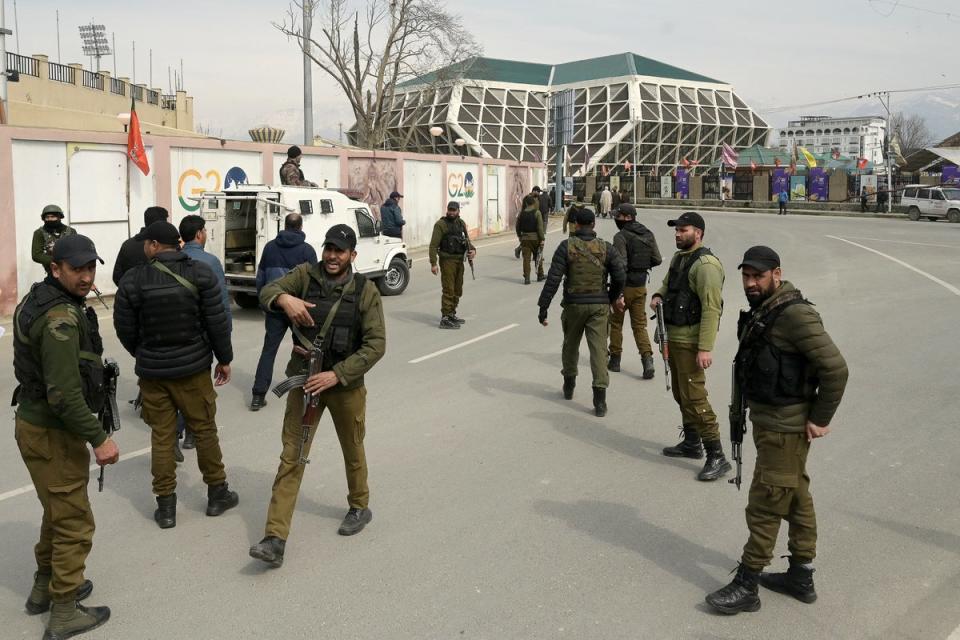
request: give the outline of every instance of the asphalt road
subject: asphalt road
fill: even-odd
[[[811,606],[765,591],[760,612],[732,617],[713,615],[703,603],[704,595],[728,582],[746,537],[743,513],[747,494],[724,482],[705,484],[694,480],[699,462],[663,458],[659,449],[677,441],[678,410],[664,387],[661,364],[653,381],[641,381],[639,355],[625,353],[622,373],[612,375],[607,418],[592,416],[585,345],[582,351],[580,384],[573,402],[561,399],[559,300],[555,300],[546,329],[535,322],[539,285],[523,286],[509,236],[479,242],[476,282],[467,280],[459,314],[468,321],[461,331],[438,331],[440,285],[423,257],[414,264],[412,285],[402,297],[385,299],[389,352],[368,377],[367,447],[374,520],[362,534],[346,539],[335,533],[346,506],[342,461],[332,425],[325,416],[314,447],[282,569],[269,571],[247,556],[247,547],[260,539],[280,446],[281,401],[253,414],[246,409],[263,332],[259,312],[235,310],[234,381],[219,393],[218,420],[229,481],[240,494],[240,506],[217,519],[204,517],[205,493],[192,451],[180,469],[178,525],[163,532],[152,521],[147,428],[124,402],[136,394],[132,362],[108,330],[106,351],[121,363],[122,462],[107,469],[107,489],[91,496],[98,527],[86,574],[96,585],[89,603],[111,605],[114,618],[90,639],[271,638],[698,638],[960,638],[960,511],[958,501],[957,319],[960,309],[960,224],[709,212],[706,240],[727,267],[726,310],[708,386],[716,413],[725,416],[737,309],[745,304],[735,264],[746,247],[766,243],[781,253],[785,275],[815,303],[850,366],[850,384],[829,436],[816,442],[808,462],[821,535],[816,577],[820,599]],[[39,637],[45,616],[30,618],[21,611],[30,586],[40,510],[19,455],[11,436],[0,453],[0,608],[4,638]],[[672,252],[671,212],[643,210],[640,219],[654,230],[665,254]],[[9,332],[0,341],[2,362],[13,359]],[[0,390],[13,389],[12,366],[0,372]],[[755,450],[746,443],[744,476],[751,476]],[[610,240],[615,225],[601,219],[598,233]],[[547,242],[551,253],[562,235],[554,229]],[[784,527],[777,553],[786,554]],[[458,349],[428,355],[482,337]]]

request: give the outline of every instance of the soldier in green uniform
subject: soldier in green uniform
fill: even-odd
[[[609,371],[619,372],[623,347],[623,326],[626,313],[629,312],[632,331],[642,360],[643,379],[652,379],[655,373],[652,347],[647,330],[646,285],[650,269],[663,263],[655,237],[647,227],[636,221],[637,213],[635,207],[628,203],[621,203],[615,213],[615,222],[620,231],[614,236],[613,245],[624,261],[626,270],[626,282],[624,290],[625,311],[613,311],[610,318]]]
[[[108,607],[85,607],[77,604],[92,592],[92,583],[84,578],[85,560],[91,549],[95,526],[87,491],[90,459],[88,442],[99,465],[114,464],[120,456],[116,443],[105,433],[94,413],[104,406],[102,350],[96,315],[83,302],[94,286],[97,260],[103,263],[89,237],[73,234],[58,241],[51,252],[50,276],[34,285],[16,308],[14,319],[14,365],[18,386],[14,393],[16,441],[43,509],[40,538],[34,549],[37,567],[26,609],[30,615],[52,610],[43,638],[50,640],[70,637],[98,627],[110,618]]]
[[[595,215],[590,209],[582,208],[577,213],[577,229],[576,234],[561,242],[554,254],[549,272],[538,302],[540,324],[547,326],[548,309],[563,279],[564,285],[561,322],[564,335],[562,353],[563,394],[566,399],[572,399],[578,370],[579,348],[582,337],[586,333],[591,365],[594,409],[597,416],[602,417],[607,413],[606,390],[609,380],[606,355],[608,323],[608,316],[611,305],[622,312],[625,275],[623,263],[613,246],[598,238],[594,231]]]
[[[319,407],[302,451],[303,458],[307,456],[323,410],[329,410],[342,449],[347,479],[349,509],[338,531],[339,535],[355,535],[373,519],[369,504],[368,472],[364,446],[366,393],[363,376],[383,357],[386,347],[386,334],[381,299],[375,284],[352,269],[356,254],[356,235],[350,227],[340,224],[327,231],[320,265],[302,264],[262,289],[260,299],[264,308],[284,312],[294,326],[297,340],[304,349],[320,346],[323,354],[322,371],[308,377],[303,387],[292,389],[288,395],[282,433],[283,449],[268,511],[264,538],[250,549],[250,555],[275,567],[281,566],[305,466],[300,461],[305,391],[319,396]],[[307,373],[308,360],[295,351],[285,372],[290,376]]]
[[[735,380],[747,401],[757,458],[745,513],[749,534],[735,578],[728,585],[707,596],[706,601],[724,614],[759,610],[758,584],[810,604],[816,600],[812,563],[816,555],[817,527],[806,462],[812,440],[826,436],[845,389],[848,376],[846,361],[825,330],[819,314],[792,284],[782,279],[779,255],[768,247],[758,246],[748,249],[739,267],[750,310],[742,313],[738,327],[739,347],[735,363]],[[772,560],[782,519],[788,522],[789,567],[785,573],[760,573]]]
[[[464,266],[464,259],[472,260],[477,252],[470,239],[466,224],[460,217],[460,204],[455,201],[450,201],[447,206],[446,215],[440,218],[434,226],[429,247],[429,258],[433,275],[440,274],[442,289],[441,316],[439,328],[446,329],[458,329],[466,321],[456,316],[458,304],[463,292]]]
[[[535,255],[543,250],[545,235],[543,220],[539,210],[539,201],[535,195],[531,194],[524,197],[523,202],[523,209],[518,216],[516,223],[516,233],[519,240],[523,258],[523,270],[524,284],[530,285],[531,261]],[[543,270],[542,261],[537,260],[537,281],[543,281],[545,277]]]
[[[61,238],[70,235],[75,235],[76,231],[62,222],[64,215],[61,208],[56,205],[52,204],[44,207],[41,214],[43,226],[35,230],[32,240],[32,261],[42,265],[48,276],[51,272],[50,264],[52,260],[52,252],[54,244]]]
[[[704,219],[696,212],[685,212],[675,220],[668,221],[668,225],[675,228],[676,251],[662,286],[651,298],[651,307],[655,312],[661,300],[670,343],[669,357],[673,395],[681,410],[683,441],[677,446],[664,448],[663,455],[701,459],[705,448],[707,453],[706,464],[697,476],[700,481],[712,481],[729,472],[731,468],[723,453],[718,422],[707,396],[705,370],[710,367],[722,309],[722,290],[724,275],[721,263],[702,243],[705,227]]]

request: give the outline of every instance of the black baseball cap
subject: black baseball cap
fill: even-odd
[[[674,220],[669,220],[667,224],[671,227],[682,226],[693,226],[702,230],[705,231],[705,220],[696,212],[689,211],[684,213]]]
[[[77,269],[97,259],[103,265],[105,261],[98,255],[93,241],[86,236],[75,234],[62,237],[54,244],[52,256],[52,260],[56,262],[64,261]]]
[[[447,206],[447,210],[449,211],[454,210],[458,211],[460,210],[460,206],[459,202],[455,201],[450,201]]]
[[[178,246],[180,238],[178,229],[172,223],[165,221],[156,221],[148,226],[139,236],[141,240],[145,240],[155,241],[161,244],[171,246]]]
[[[353,229],[347,225],[343,224],[338,224],[331,227],[327,232],[324,241],[324,245],[332,245],[343,250],[354,250],[357,243],[357,238]]]
[[[539,186],[534,186],[531,191],[531,193],[535,192],[537,193],[541,193],[541,190]]]
[[[777,268],[781,266],[780,257],[774,250],[766,246],[759,245],[749,248],[745,253],[742,261],[738,268],[741,269],[745,266],[751,267],[762,273]]]
[[[636,218],[637,214],[636,208],[631,203],[621,203],[617,209],[617,214],[621,215],[625,215]]]
[[[595,223],[595,215],[593,211],[584,207],[580,207],[575,213],[575,220],[578,225],[587,226]]]
[[[395,191],[394,191],[390,193],[389,197],[394,199],[404,197],[399,192]]]

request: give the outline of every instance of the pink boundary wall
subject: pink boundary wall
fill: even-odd
[[[0,126],[0,227],[6,231],[0,235],[0,315],[11,315],[20,297],[17,285],[17,254],[15,202],[13,171],[13,141],[58,142],[74,142],[94,144],[126,145],[126,134],[23,127]],[[144,135],[144,147],[152,148],[153,158],[151,168],[156,204],[173,211],[171,199],[171,149],[253,151],[261,154],[262,176],[274,177],[279,168],[274,166],[274,154],[285,154],[289,144],[274,144],[227,140],[213,138],[203,139]],[[334,157],[339,158],[340,185],[345,188],[349,183],[349,159],[374,158],[395,160],[398,191],[404,192],[404,176],[403,163],[407,160],[439,163],[442,177],[446,175],[447,162],[464,162],[478,165],[480,176],[485,175],[487,165],[520,167],[545,170],[545,165],[539,164],[455,156],[346,149],[336,149],[302,146],[304,155]],[[484,203],[484,180],[477,180],[478,203]],[[447,199],[445,180],[441,180],[441,202]],[[138,219],[130,228],[140,227],[139,212],[134,212]],[[480,235],[482,229],[471,235]]]

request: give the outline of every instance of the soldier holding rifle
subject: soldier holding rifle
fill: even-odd
[[[757,246],[748,249],[740,265],[744,290],[750,306],[738,323],[739,346],[734,365],[734,404],[731,408],[732,432],[735,442],[743,432],[743,411],[736,401],[741,394],[749,411],[757,453],[757,459],[746,510],[746,520],[750,534],[733,582],[706,597],[707,603],[724,614],[759,610],[758,584],[810,604],[816,600],[812,563],[816,554],[817,526],[806,461],[812,439],[825,436],[845,390],[848,373],[846,362],[824,328],[819,314],[792,284],[782,279],[779,255],[769,247]],[[788,522],[789,569],[784,573],[760,573],[771,562],[782,519]]]
[[[330,411],[341,447],[346,471],[349,509],[338,531],[342,535],[355,535],[373,519],[368,504],[367,466],[364,448],[366,391],[363,377],[385,353],[386,339],[381,298],[374,283],[352,269],[357,241],[355,232],[348,225],[338,224],[327,231],[320,265],[302,264],[262,289],[260,299],[265,308],[286,313],[292,324],[297,345],[286,370],[287,379],[273,390],[278,396],[289,390],[282,430],[283,448],[268,510],[264,538],[250,549],[250,555],[274,567],[281,566],[295,506],[315,430],[324,409]]]

